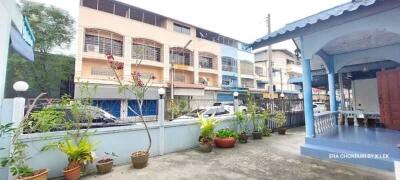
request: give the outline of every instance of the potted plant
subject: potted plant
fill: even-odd
[[[214,115],[208,118],[204,118],[204,115],[202,114],[198,114],[199,119],[200,123],[200,135],[199,139],[200,151],[205,152],[211,152],[213,148],[214,130],[215,126],[217,122],[214,118]]]
[[[6,157],[2,157],[0,163],[0,167],[9,167],[11,174],[19,180],[48,180],[48,169],[43,169],[35,170],[30,167],[26,162],[29,157],[26,156],[26,148],[29,146],[23,142],[19,139],[19,135],[23,133],[26,127],[31,127],[30,130],[34,131],[45,132],[54,127],[45,122],[53,122],[60,119],[64,115],[61,113],[56,113],[53,109],[49,109],[44,112],[37,115],[36,118],[40,118],[41,124],[46,124],[46,127],[30,122],[31,118],[31,113],[33,108],[36,104],[37,100],[47,93],[41,93],[35,98],[33,102],[29,107],[23,119],[17,127],[13,127],[13,124],[11,123],[0,125],[0,138],[5,134],[11,133],[11,146],[12,146],[10,154]],[[6,148],[0,148],[0,150],[4,150]]]
[[[259,121],[257,118],[257,105],[256,105],[254,97],[249,93],[247,95],[247,110],[248,114],[247,117],[250,118],[251,121],[253,126],[253,131],[252,133],[253,139],[262,139],[262,133],[259,125]]]
[[[270,115],[269,111],[267,110],[263,111],[263,112],[261,116],[262,122],[261,127],[261,131],[263,136],[269,136],[271,132],[271,128],[270,130],[267,126],[267,124],[271,116]]]
[[[214,137],[214,142],[216,146],[216,147],[223,148],[230,148],[234,147],[234,146],[236,142],[237,135],[233,130],[229,129],[222,129],[218,131],[217,131],[215,139]]]
[[[238,141],[241,143],[247,143],[248,138],[247,131],[247,123],[245,115],[243,112],[244,111],[236,111],[235,114],[235,119],[238,125]]]
[[[68,135],[61,141],[49,144],[42,149],[42,151],[46,151],[52,149],[57,149],[66,155],[68,159],[68,165],[63,169],[64,177],[68,180],[72,180],[79,179],[81,172],[82,168],[88,163],[92,163],[94,159],[94,155],[93,151],[95,146],[89,142],[87,133],[77,140]]]
[[[104,154],[103,158],[98,161],[97,160],[96,167],[97,171],[99,174],[103,174],[111,172],[113,164],[113,160],[112,157],[117,157],[117,156],[113,151],[112,153],[104,152]]]
[[[133,167],[138,169],[146,167],[148,163],[150,148],[151,150],[152,140],[151,135],[147,123],[144,118],[144,114],[142,109],[145,98],[146,93],[153,81],[156,77],[155,76],[143,77],[140,71],[140,66],[143,59],[137,59],[135,64],[133,68],[132,67],[133,72],[131,74],[132,79],[124,79],[124,82],[122,81],[121,76],[118,72],[124,68],[124,66],[122,62],[115,61],[113,56],[111,53],[107,53],[106,55],[109,66],[113,70],[116,80],[119,85],[119,91],[122,93],[126,100],[128,100],[127,94],[130,93],[136,97],[136,101],[138,106],[138,110],[134,110],[133,108],[128,105],[128,110],[132,112],[137,116],[138,116],[140,120],[144,125],[147,135],[149,143],[146,150],[142,150],[131,153],[131,160]],[[144,50],[143,48],[138,50],[142,51],[137,53],[141,54]]]
[[[286,118],[284,112],[280,111],[275,114],[274,120],[277,126],[278,134],[281,135],[285,135],[287,129],[282,126],[284,126],[286,122]]]

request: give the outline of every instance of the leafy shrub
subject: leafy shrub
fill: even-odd
[[[215,116],[212,116],[208,118],[204,118],[204,115],[202,114],[198,114],[199,119],[200,123],[201,138],[200,140],[204,142],[205,141],[212,140],[214,136],[214,129],[217,122],[214,117]]]
[[[278,128],[279,126],[279,128],[284,126],[286,122],[286,118],[284,112],[280,111],[278,111],[275,115],[274,120],[277,125]]]
[[[238,134],[237,136],[237,133],[232,130],[228,129],[222,129],[218,131],[217,130],[216,136],[222,138],[227,138],[232,137],[237,138]]]

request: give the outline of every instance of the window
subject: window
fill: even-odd
[[[295,64],[295,62],[289,59],[286,59],[286,64]]]
[[[98,10],[113,14],[114,12],[114,2],[111,0],[101,0],[99,1],[98,2]]]
[[[114,11],[115,15],[116,15],[129,18],[129,7],[127,6],[116,2],[115,5],[115,13]]]
[[[111,53],[116,56],[118,56],[122,57],[123,55],[123,36],[107,31],[100,30],[94,29],[86,29],[85,32],[85,44],[84,51],[87,52],[94,52],[102,54]]]
[[[265,76],[264,71],[263,73],[263,68],[261,67],[256,67],[256,69],[255,70],[257,75],[260,76]]]
[[[201,56],[199,58],[200,67],[203,68],[212,69],[213,67],[213,58],[209,57]]]
[[[191,66],[193,65],[193,53],[189,50],[181,48],[170,48],[170,61],[175,64],[179,64]]]
[[[175,32],[177,32],[185,34],[190,35],[190,27],[185,26],[180,24],[174,23],[174,27],[173,28]]]
[[[222,70],[224,71],[237,72],[237,64],[236,59],[229,57],[223,56],[222,59]]]
[[[94,9],[97,9],[97,0],[82,0],[82,6]]]
[[[154,47],[146,45],[139,44],[133,43],[132,48],[132,58],[137,59],[151,60],[154,61],[161,62],[161,49],[158,47]]]
[[[248,62],[244,61],[242,61],[241,60],[240,65],[241,74],[252,75],[254,74],[254,68],[253,63]]]

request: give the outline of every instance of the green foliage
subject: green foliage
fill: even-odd
[[[222,138],[227,138],[232,137],[236,138],[238,137],[237,133],[230,129],[221,129],[217,131],[216,136]]]
[[[11,152],[9,156],[2,158],[1,157],[0,166],[3,167],[10,167],[10,172],[11,172],[13,176],[19,176],[23,177],[32,175],[33,173],[33,169],[28,166],[25,161],[26,157],[25,151],[27,147],[27,145],[23,143],[19,140],[17,140],[17,141],[13,143],[14,147]]]
[[[240,129],[238,129],[240,133],[245,132],[247,132],[248,131],[247,120],[245,113],[242,111],[236,111],[235,114],[235,118],[237,125],[238,123],[239,128]]]
[[[22,12],[28,19],[35,36],[36,40],[35,45],[35,49],[40,52],[45,53],[49,52],[52,48],[57,47],[68,48],[74,35],[74,29],[73,27],[74,21],[67,11],[53,6],[45,6],[44,4],[30,1],[22,0]]]
[[[182,115],[186,112],[188,102],[184,100],[177,101],[171,100],[168,101],[168,106],[167,110],[169,117],[173,118],[178,117]]]
[[[10,53],[8,59],[6,82],[5,97],[11,98],[17,96],[16,92],[12,89],[12,85],[14,82],[22,80],[27,82],[29,85],[29,91],[23,93],[22,95],[27,98],[31,98],[35,97],[42,92],[47,92],[47,97],[54,98],[59,98],[61,95],[63,89],[66,89],[64,82],[68,81],[73,80],[74,72],[74,58],[68,56],[48,54],[44,54],[35,52],[35,61],[33,62],[27,61],[23,59],[18,55],[14,53]]]
[[[254,96],[249,92],[248,91],[246,100],[247,102],[247,109],[248,115],[253,125],[254,129],[254,131],[259,131],[260,129],[260,123],[258,119],[257,118],[257,106],[255,102]]]
[[[274,120],[276,123],[278,127],[283,127],[285,125],[286,121],[285,113],[281,111],[280,111],[276,112],[276,113],[274,117]]]
[[[214,137],[214,129],[217,123],[217,122],[214,117],[214,115],[210,117],[206,118],[205,118],[203,114],[198,114],[199,119],[200,123],[201,139],[202,140],[212,140]]]
[[[34,131],[43,132],[47,132],[51,130],[59,125],[64,123],[65,121],[64,116],[65,118],[65,113],[66,112],[57,110],[53,107],[46,107],[39,111],[31,113],[31,115],[26,127],[28,132],[36,132]]]
[[[78,141],[73,140],[75,139],[70,138],[66,138],[62,141],[57,142],[55,143],[51,143],[46,146],[42,148],[42,151],[46,151],[52,149],[57,149],[68,157],[69,164],[83,163],[84,164],[92,163],[94,158],[94,156],[92,152],[94,151],[94,144],[90,143],[90,142],[87,135],[85,135]]]

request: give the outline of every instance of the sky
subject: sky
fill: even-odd
[[[248,43],[250,43],[259,38],[267,34],[266,19],[267,14],[271,13],[271,20],[272,32],[282,27],[286,24],[347,2],[352,0],[200,0],[143,0],[119,0],[119,1],[139,7],[190,24]],[[32,1],[44,3],[49,5],[53,5],[69,12],[76,22],[78,22],[78,16],[79,0],[30,0]],[[54,49],[53,53],[60,53],[68,55],[72,55],[76,54],[76,41],[74,40],[69,49]],[[282,43],[274,44],[272,48],[287,49],[293,51],[295,47],[291,40]]]

